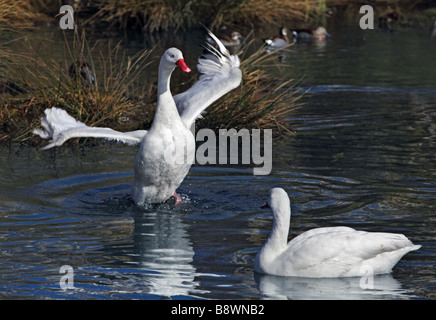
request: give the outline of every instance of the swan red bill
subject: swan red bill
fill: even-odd
[[[190,72],[191,70],[185,63],[183,59],[179,59],[176,63],[176,64],[182,71],[186,72]]]

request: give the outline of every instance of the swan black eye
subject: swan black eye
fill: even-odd
[[[175,55],[173,54],[170,55],[171,58],[175,58]]]

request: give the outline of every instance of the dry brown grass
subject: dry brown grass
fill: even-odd
[[[124,1],[110,0],[102,0],[98,2],[98,12],[89,19],[87,23],[98,21],[104,22],[124,28],[130,27],[145,30],[149,32],[153,32],[157,31],[183,28],[192,26],[194,14],[191,9],[192,1],[174,0],[176,1],[156,0],[128,0]]]
[[[273,25],[280,25],[283,21],[292,19],[297,20],[305,20],[317,12],[325,3],[325,1],[313,0],[296,0],[292,1],[286,0],[272,0],[268,1],[248,0],[242,1],[227,1],[230,3],[219,10],[212,21],[211,26],[213,27],[217,27],[221,25],[230,23],[242,25],[247,25],[253,28],[258,26]]]
[[[27,28],[33,26],[33,20],[36,16],[29,2],[25,0],[0,0],[0,31],[9,30],[13,30],[19,28]]]
[[[146,85],[143,80],[139,81],[148,65],[154,62],[149,56],[151,51],[141,51],[129,58],[119,44],[99,49],[88,47],[83,35],[77,35],[72,46],[65,40],[65,58],[61,61],[50,58],[43,58],[31,44],[27,44],[25,59],[17,59],[6,65],[8,80],[24,89],[25,93],[16,98],[0,93],[0,121],[4,134],[0,135],[0,140],[16,140],[21,141],[31,138],[31,130],[39,126],[39,120],[45,108],[58,107],[64,109],[75,118],[91,126],[109,126],[127,131],[131,129],[131,125],[141,125],[141,123],[127,122],[122,119],[134,117],[144,105],[131,98],[140,96],[143,101],[153,101],[148,95],[153,93],[153,84]],[[97,86],[86,86],[81,77],[72,78],[68,72],[70,65],[75,62],[83,52],[88,58],[87,63],[94,66],[93,59],[97,60],[100,67],[98,71],[93,68]],[[37,46],[46,46],[45,50],[50,50],[50,42],[45,42]]]
[[[200,0],[128,0],[124,1],[110,0],[99,0],[98,5],[99,11],[89,19],[88,23],[102,21],[124,28],[138,28],[148,32],[171,30],[188,29],[193,26],[199,26],[199,23],[207,24],[211,29],[224,25],[243,25],[250,28],[267,24],[278,25],[288,19],[307,19],[322,13],[326,5],[326,0],[296,0],[292,1],[286,0],[243,0],[239,1],[227,0],[206,1]]]

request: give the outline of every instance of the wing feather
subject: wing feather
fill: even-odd
[[[230,53],[220,41],[212,32],[208,30],[208,35],[218,44],[218,49],[207,42],[205,47],[209,52],[203,55],[199,58],[197,68],[201,74],[200,78],[191,88],[184,92],[175,96],[174,97],[181,119],[188,128],[192,125],[197,118],[201,118],[201,113],[215,101],[230,91],[238,87],[242,79],[242,73],[239,67],[240,61],[236,55],[230,55]]]
[[[49,144],[42,148],[45,150],[55,146],[59,146],[69,139],[74,138],[87,137],[98,138],[102,138],[110,140],[114,140],[131,145],[139,144],[144,136],[147,132],[146,130],[140,130],[122,133],[109,128],[99,127],[90,127],[70,116],[65,110],[58,108],[45,109],[45,117],[41,117],[41,125],[43,129],[36,129],[32,132],[44,139],[51,139]]]
[[[346,227],[334,227],[330,228],[319,228],[311,230],[298,236],[289,242],[286,253],[286,257],[292,257],[292,261],[287,261],[299,269],[303,269],[318,268],[323,265],[334,265],[338,273],[347,273],[354,265],[359,265],[364,261],[374,258],[383,253],[392,252],[403,249],[415,250],[420,246],[414,246],[413,243],[402,234],[382,233],[359,231]]]

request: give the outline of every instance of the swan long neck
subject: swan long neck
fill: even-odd
[[[159,65],[158,84],[158,91],[157,106],[155,116],[153,123],[165,124],[169,126],[173,125],[175,120],[180,119],[180,117],[172,95],[170,89],[170,81],[172,73],[176,67],[167,64],[162,58]]]
[[[174,72],[175,66],[170,66],[166,63],[165,63],[164,59],[161,59],[160,62],[158,72],[158,96],[167,93],[171,95],[170,88],[170,81],[173,70]]]
[[[271,233],[267,241],[267,245],[275,248],[275,250],[283,250],[286,248],[288,241],[289,228],[290,224],[290,219],[291,213],[289,204],[285,205],[286,203],[274,208],[273,207],[274,220]]]

